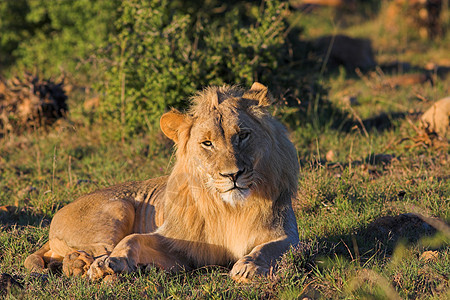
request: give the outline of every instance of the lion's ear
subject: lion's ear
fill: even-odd
[[[243,98],[251,99],[253,100],[257,100],[259,104],[259,106],[266,107],[271,105],[274,101],[273,97],[268,90],[268,88],[262,84],[258,82],[254,82],[250,90],[244,93]]]
[[[163,114],[160,120],[160,125],[161,129],[165,135],[176,143],[178,143],[179,131],[180,127],[186,122],[186,118],[183,114],[176,110],[173,110],[164,114]]]

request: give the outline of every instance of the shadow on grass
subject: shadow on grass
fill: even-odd
[[[8,228],[12,226],[29,226],[27,225],[36,226],[42,226],[44,227],[50,225],[51,219],[47,215],[25,208],[20,208],[13,206],[7,206],[0,210],[0,226]]]
[[[398,161],[400,158],[395,155],[391,154],[379,153],[371,153],[362,160],[354,160],[350,162],[330,162],[324,159],[320,160],[316,160],[300,159],[299,162],[302,167],[307,166],[313,168],[324,166],[328,169],[335,170],[343,171],[351,166],[352,168],[360,166],[364,164],[368,166],[375,167],[381,166],[382,167],[386,167],[393,163],[394,161]]]
[[[19,281],[23,281],[23,279],[16,277],[18,276],[13,276],[9,274],[3,273],[4,274],[0,274],[0,296],[4,297],[8,296],[12,299],[19,299],[24,298],[20,296],[22,296],[22,292],[24,288],[23,284]]]
[[[343,127],[343,131],[348,132],[354,130],[355,126],[360,130],[367,130],[368,132],[375,131],[381,132],[395,128],[395,121],[405,119],[409,114],[405,112],[395,112],[393,113],[381,113],[378,115],[365,119],[361,120],[361,122],[357,120],[352,120],[346,123]]]
[[[440,249],[449,245],[445,240],[450,239],[450,227],[444,221],[414,213],[407,213],[394,216],[384,216],[375,220],[367,226],[357,229],[351,234],[334,236],[320,239],[318,243],[325,246],[319,251],[318,256],[324,255],[330,257],[337,255],[352,260],[359,260],[362,265],[375,257],[382,259],[388,258],[392,256],[396,248],[400,243],[407,247],[421,244],[436,249]],[[431,243],[422,243],[426,240],[430,240],[439,233],[443,234],[444,238],[444,242],[435,244]]]
[[[342,267],[351,271],[349,290],[338,292],[347,293],[353,293],[363,285],[364,281],[368,281],[376,285],[384,291],[383,299],[400,299],[396,291],[385,277],[379,274],[377,270],[370,267],[370,262],[374,261],[376,265],[384,265],[390,260],[395,260],[397,249],[403,249],[400,245],[408,248],[417,246],[437,250],[447,249],[450,238],[450,226],[440,219],[425,216],[415,213],[406,213],[394,216],[384,216],[377,219],[368,225],[357,229],[353,233],[328,237],[322,237],[317,240],[304,241],[284,255],[279,264],[281,276],[287,277],[292,282],[291,278],[300,275],[309,276],[311,280],[302,291],[299,299],[303,298],[314,299],[331,298],[336,291],[332,285],[334,279],[339,286],[339,280],[345,277],[340,269]],[[419,259],[428,260],[436,257],[433,251],[424,251]],[[445,278],[445,276],[432,273],[428,278]],[[377,291],[373,290],[367,294],[371,300]],[[323,269],[331,270],[323,273]],[[301,276],[298,280],[304,280]]]

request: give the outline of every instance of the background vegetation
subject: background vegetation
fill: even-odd
[[[408,23],[402,12],[389,16],[390,1],[348,1],[354,4],[336,8],[303,6],[300,1],[136,1],[71,1],[18,0],[0,2],[0,73],[6,78],[31,70],[42,77],[65,75],[69,114],[50,128],[34,128],[20,135],[11,133],[0,138],[0,273],[4,273],[0,279],[0,297],[19,298],[215,298],[296,298],[444,299],[450,296],[449,284],[450,264],[448,223],[450,219],[450,168],[448,146],[445,140],[429,143],[419,137],[417,117],[435,101],[450,94],[448,46],[450,42],[448,23],[442,22],[442,30],[436,38],[425,39]],[[156,270],[125,276],[121,282],[113,284],[97,284],[48,272],[44,275],[28,274],[23,267],[24,258],[48,241],[49,222],[56,211],[82,194],[123,181],[145,179],[169,173],[173,145],[158,132],[157,123],[161,114],[171,107],[185,108],[193,92],[209,84],[237,83],[247,87],[256,80],[268,85],[278,100],[272,112],[287,125],[297,148],[301,164],[300,193],[294,204],[302,244],[282,258],[277,276],[261,279],[249,285],[236,285],[227,276],[228,269],[213,266],[186,274],[172,275]],[[377,67],[360,73],[345,66],[327,67],[328,57],[321,56],[314,47],[316,38],[340,33],[372,40]],[[398,76],[425,74],[432,80],[404,84]]]

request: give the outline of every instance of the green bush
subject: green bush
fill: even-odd
[[[99,49],[104,46],[109,34],[113,28],[112,24],[116,17],[117,10],[120,0],[98,1],[83,0],[71,1],[47,0],[15,0],[13,1],[1,1],[0,6],[0,46],[0,63],[7,65],[15,64],[14,69],[36,69],[47,76],[60,74],[60,72],[85,75],[92,72],[92,68],[85,62]]]
[[[162,113],[171,107],[182,108],[187,107],[187,99],[198,90],[208,85],[237,84],[249,87],[256,80],[269,86],[276,96],[283,94],[283,100],[296,100],[309,93],[305,79],[312,80],[311,68],[301,65],[305,55],[304,43],[298,47],[299,32],[287,34],[287,19],[288,13],[286,1],[234,1],[212,0],[196,2],[153,0],[144,1],[136,0],[91,1],[87,0],[68,1],[50,0],[18,0],[0,2],[0,63],[3,74],[27,70],[37,71],[41,76],[56,76],[63,73],[74,79],[74,84],[90,86],[95,82],[95,89],[103,96],[97,115],[111,130],[107,133],[116,139],[153,129]],[[282,108],[283,119],[293,124],[298,124],[297,110],[287,110]],[[12,66],[12,71],[7,69],[7,65]]]
[[[121,128],[119,136],[124,137],[152,128],[156,125],[162,113],[170,107],[182,108],[186,106],[186,99],[200,88],[212,84],[237,83],[248,86],[255,80],[267,82],[280,61],[285,44],[283,34],[285,30],[284,5],[277,1],[265,1],[264,7],[251,9],[245,21],[240,15],[242,6],[237,6],[217,18],[203,18],[177,12],[167,1],[154,0],[150,1],[127,0],[122,2],[120,13],[116,26],[116,33],[111,36],[111,50],[104,54],[106,82],[103,86],[104,98],[99,109],[101,118],[113,124],[112,128]]]
[[[14,60],[13,51],[17,48],[21,41],[28,38],[32,35],[33,27],[37,27],[37,24],[31,24],[25,20],[26,16],[29,12],[29,8],[26,0],[19,0],[15,1],[4,1],[0,2],[0,45],[0,64],[3,66],[12,64]]]

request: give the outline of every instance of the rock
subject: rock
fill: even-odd
[[[449,119],[450,117],[450,97],[446,97],[436,102],[422,115],[421,120],[421,127],[428,133],[435,133],[445,138],[450,131],[449,129],[450,123]]]
[[[354,38],[344,35],[336,35],[334,36],[328,36],[322,37],[314,41],[313,43],[318,52],[324,59],[328,59],[327,63],[330,67],[334,67],[338,65],[344,65],[347,69],[352,70],[357,68],[364,69],[370,69],[375,67],[376,65],[371,45],[371,41],[368,39]],[[326,57],[329,52],[329,58]]]
[[[433,262],[438,260],[439,254],[437,251],[424,251],[419,258],[419,260],[426,262]]]
[[[417,215],[412,213],[406,213],[395,216],[384,216],[377,219],[368,225],[368,230],[374,233],[387,236],[388,235],[393,235],[398,238],[402,236],[407,236],[412,234],[416,234],[422,231],[422,232],[430,234],[435,232],[435,229],[428,224],[424,221]]]
[[[333,150],[329,150],[326,154],[326,160],[329,162],[331,162],[335,160],[336,159],[335,154]]]

